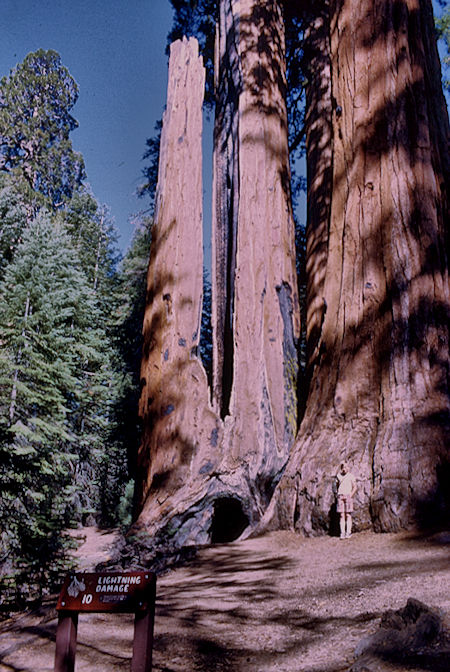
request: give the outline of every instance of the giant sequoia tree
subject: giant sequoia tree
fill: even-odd
[[[51,50],[41,50],[27,55],[23,62],[17,65],[7,77],[3,77],[0,83],[0,169],[9,172],[15,171],[23,176],[34,191],[47,197],[54,207],[60,207],[80,184],[84,176],[84,163],[81,155],[74,151],[68,134],[79,125],[70,113],[78,98],[78,88],[75,81],[62,63],[59,54]]]
[[[148,281],[148,303],[144,325],[144,352],[141,375],[141,413],[144,423],[144,436],[140,454],[140,522],[153,532],[170,523],[183,541],[215,538],[216,520],[225,511],[235,520],[236,530],[259,521],[284,467],[297,430],[297,344],[299,325],[295,270],[294,231],[290,199],[284,64],[284,35],[279,4],[269,2],[263,11],[251,0],[239,4],[225,3],[221,8],[218,47],[220,80],[215,131],[213,247],[212,312],[215,354],[213,377],[213,408],[208,406],[207,380],[197,355],[199,341],[200,295],[202,286],[200,141],[203,71],[192,42],[178,41],[172,45],[169,72],[168,102],[163,124],[158,187]]]
[[[347,0],[331,7],[327,30],[315,44],[322,55],[315,95],[320,91],[321,110],[331,110],[325,135],[331,139],[332,153],[317,151],[322,138],[314,133],[314,124],[324,124],[310,108],[309,155],[310,159],[309,282],[308,323],[310,382],[305,414],[296,445],[272,506],[278,524],[293,525],[306,532],[327,527],[332,500],[330,473],[344,456],[350,458],[359,477],[358,516],[361,526],[373,523],[378,530],[398,529],[444,512],[448,493],[449,398],[448,391],[448,238],[449,138],[448,119],[442,94],[431,7],[428,2],[355,2]]]
[[[213,287],[214,369],[212,396],[217,428],[209,433],[204,425],[168,423],[166,406],[144,426],[144,436],[153,437],[155,422],[165,429],[166,441],[179,436],[180,428],[192,433],[188,451],[164,452],[164,473],[150,475],[144,441],[141,465],[147,472],[140,523],[171,532],[180,541],[221,538],[216,529],[222,520],[235,518],[234,535],[247,523],[252,530],[266,509],[262,525],[292,527],[307,533],[329,529],[332,504],[331,477],[342,457],[350,458],[359,480],[357,523],[384,531],[412,525],[445,511],[448,504],[449,395],[448,390],[448,236],[449,127],[441,85],[431,6],[428,1],[354,0],[310,5],[303,45],[307,77],[306,137],[308,162],[307,295],[307,384],[297,391],[306,408],[295,442],[298,303],[292,278],[294,250],[290,218],[282,3],[220,1],[216,55],[216,95]],[[162,460],[156,443],[149,464]],[[189,385],[178,393],[185,403],[190,394]],[[178,488],[169,490],[165,484],[173,481],[178,471]],[[143,377],[147,385],[153,372],[144,366]],[[160,332],[153,321],[152,344]],[[174,196],[161,190],[160,202]],[[149,292],[149,310],[155,297]]]

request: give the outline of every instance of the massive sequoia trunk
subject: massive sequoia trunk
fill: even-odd
[[[332,4],[329,37],[322,42],[322,54],[330,49],[333,142],[332,193],[329,226],[316,208],[317,221],[309,221],[309,321],[311,381],[304,419],[286,470],[274,496],[265,521],[272,526],[294,527],[308,534],[329,529],[333,503],[332,476],[342,458],[349,459],[358,478],[356,522],[361,528],[373,523],[376,530],[393,530],[435,520],[448,506],[449,454],[448,318],[449,314],[448,254],[446,240],[448,221],[448,119],[442,94],[430,2],[415,0],[342,0]],[[321,164],[310,160],[310,198],[316,198],[315,183],[322,190]],[[309,156],[314,158],[318,140],[310,121]],[[326,58],[320,75],[326,83]]]
[[[215,127],[213,254],[213,320],[215,351],[213,409],[209,406],[205,374],[195,352],[199,338],[201,279],[201,155],[200,144],[201,68],[187,41],[173,44],[169,72],[168,102],[163,124],[157,201],[148,280],[148,303],[145,314],[140,413],[145,427],[138,465],[143,476],[139,489],[140,522],[148,531],[169,530],[178,543],[197,543],[236,536],[247,525],[254,526],[264,512],[287,460],[297,429],[297,342],[299,331],[299,313],[295,267],[294,228],[291,208],[285,93],[284,36],[279,4],[273,1],[261,4],[252,0],[222,2],[217,61],[218,114]]]
[[[172,47],[148,285],[140,409],[145,429],[140,454],[140,523],[152,534],[160,532],[178,545],[236,538],[246,525],[251,532],[265,511],[262,527],[292,527],[309,535],[330,530],[333,512],[332,480],[340,461],[348,458],[358,479],[355,525],[389,531],[436,519],[448,509],[450,417],[448,367],[449,332],[448,235],[449,126],[441,87],[431,8],[428,0],[342,0],[312,4],[317,13],[308,24],[306,52],[310,63],[307,118],[308,184],[307,268],[307,396],[305,413],[297,437],[297,341],[299,330],[286,126],[283,23],[278,1],[221,0],[216,57],[217,114],[215,123],[213,237],[213,304],[214,370],[210,404],[206,375],[197,356],[201,300],[201,106],[204,73],[193,41],[178,42]]]
[[[262,4],[253,0],[227,0],[221,3],[217,60],[218,82],[217,116],[215,130],[215,215],[213,223],[213,317],[215,350],[214,397],[217,408],[225,419],[225,470],[234,473],[239,472],[250,485],[256,511],[264,511],[286,461],[297,430],[297,342],[299,334],[299,313],[295,267],[294,229],[290,198],[290,182],[285,95],[284,31],[279,3],[273,0]]]

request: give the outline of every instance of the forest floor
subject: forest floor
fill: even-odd
[[[404,607],[408,598],[413,597],[450,614],[450,532],[436,535],[358,533],[348,540],[326,537],[304,539],[290,532],[275,532],[259,538],[201,549],[193,561],[158,577],[153,672],[342,672],[352,665],[356,645],[362,637],[377,630],[383,611]],[[56,619],[53,602],[38,612],[19,614],[0,625],[0,672],[51,672],[53,668]],[[77,652],[76,672],[108,672],[129,670],[133,632],[133,616],[85,614],[80,616]],[[115,533],[86,528],[76,532],[86,538],[76,553],[79,569],[92,570],[98,562],[107,559]],[[423,668],[394,666],[388,670],[415,672]]]

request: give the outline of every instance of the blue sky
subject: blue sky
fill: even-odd
[[[166,97],[167,75],[166,37],[172,22],[172,10],[169,0],[0,0],[2,27],[0,31],[0,76],[5,75],[30,52],[40,48],[56,50],[79,85],[80,95],[72,114],[79,121],[79,128],[71,134],[74,147],[84,155],[89,183],[98,201],[109,206],[120,236],[119,245],[125,251],[133,234],[132,215],[146,207],[146,200],[136,198],[136,189],[142,181],[143,156],[146,138],[153,136],[156,121],[162,117]],[[212,132],[210,125],[205,128],[204,139],[205,241],[205,263],[210,264],[210,242],[208,238],[210,211]],[[302,197],[298,215],[304,220],[305,203]]]
[[[71,114],[79,121],[79,128],[70,135],[75,149],[83,154],[89,183],[97,199],[109,206],[120,236],[119,245],[124,250],[130,242],[133,230],[129,218],[147,204],[135,196],[136,190],[143,179],[141,173],[144,163],[141,159],[147,138],[153,135],[155,122],[161,118],[165,102],[167,83],[167,58],[165,54],[166,38],[172,22],[172,9],[168,0],[1,0],[2,27],[0,31],[0,76],[4,76],[30,52],[40,48],[56,50],[80,87],[79,99]]]

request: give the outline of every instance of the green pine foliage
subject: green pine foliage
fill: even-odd
[[[135,477],[135,461],[140,438],[140,424],[138,416],[138,404],[140,392],[140,365],[142,349],[142,328],[146,299],[147,272],[151,239],[151,231],[152,219],[143,216],[136,221],[134,234],[130,247],[121,264],[117,295],[118,299],[116,309],[114,330],[117,355],[121,363],[121,393],[115,416],[117,423],[117,444],[127,446],[127,461],[130,477]],[[121,522],[129,516],[132,500],[130,496],[130,485],[126,493],[124,488],[120,494],[128,501],[125,515],[124,512],[124,501],[122,501],[120,518]]]
[[[78,99],[78,86],[62,63],[59,55],[54,51],[41,50],[31,53],[5,77],[0,81],[0,169],[10,171],[18,169],[36,194],[46,197],[54,208],[60,207],[72,194],[76,187],[80,185],[84,177],[84,163],[81,155],[73,150],[69,134],[79,125],[69,112]]]
[[[42,213],[25,228],[13,261],[8,266],[0,286],[0,337],[2,348],[0,356],[1,451],[2,521],[2,555],[7,567],[9,579],[18,579],[24,567],[28,578],[27,585],[34,581],[39,585],[51,583],[52,574],[64,548],[63,530],[84,513],[84,509],[98,497],[96,493],[95,466],[100,460],[98,435],[103,432],[106,420],[104,408],[108,390],[108,376],[104,352],[104,335],[99,325],[99,312],[93,291],[80,267],[79,260],[70,237],[64,229],[64,222],[53,219],[46,213]]]
[[[119,301],[117,309],[116,324],[121,341],[121,346],[125,359],[129,364],[129,370],[134,372],[138,371],[141,356],[142,340],[142,327],[146,298],[147,273],[151,241],[151,234],[152,220],[146,217],[136,220],[134,235],[130,246],[122,262],[119,289]]]
[[[116,232],[106,207],[100,206],[83,182],[83,159],[72,150],[68,133],[77,126],[69,112],[79,94],[75,83],[55,52],[40,51],[30,55],[0,82],[0,582],[0,607],[15,608],[53,588],[70,566],[68,528],[84,523],[110,524],[129,521],[133,486],[128,460],[137,439],[137,403],[135,389],[142,314],[134,306],[133,261],[119,274]],[[134,356],[123,359],[130,348]]]
[[[107,207],[99,205],[88,189],[83,187],[77,190],[66,206],[64,216],[68,226],[68,230],[77,248],[81,263],[91,285],[101,299],[114,298],[113,293],[117,278],[116,270],[120,257],[117,251],[117,234]],[[112,311],[111,306],[105,306],[105,311]]]

